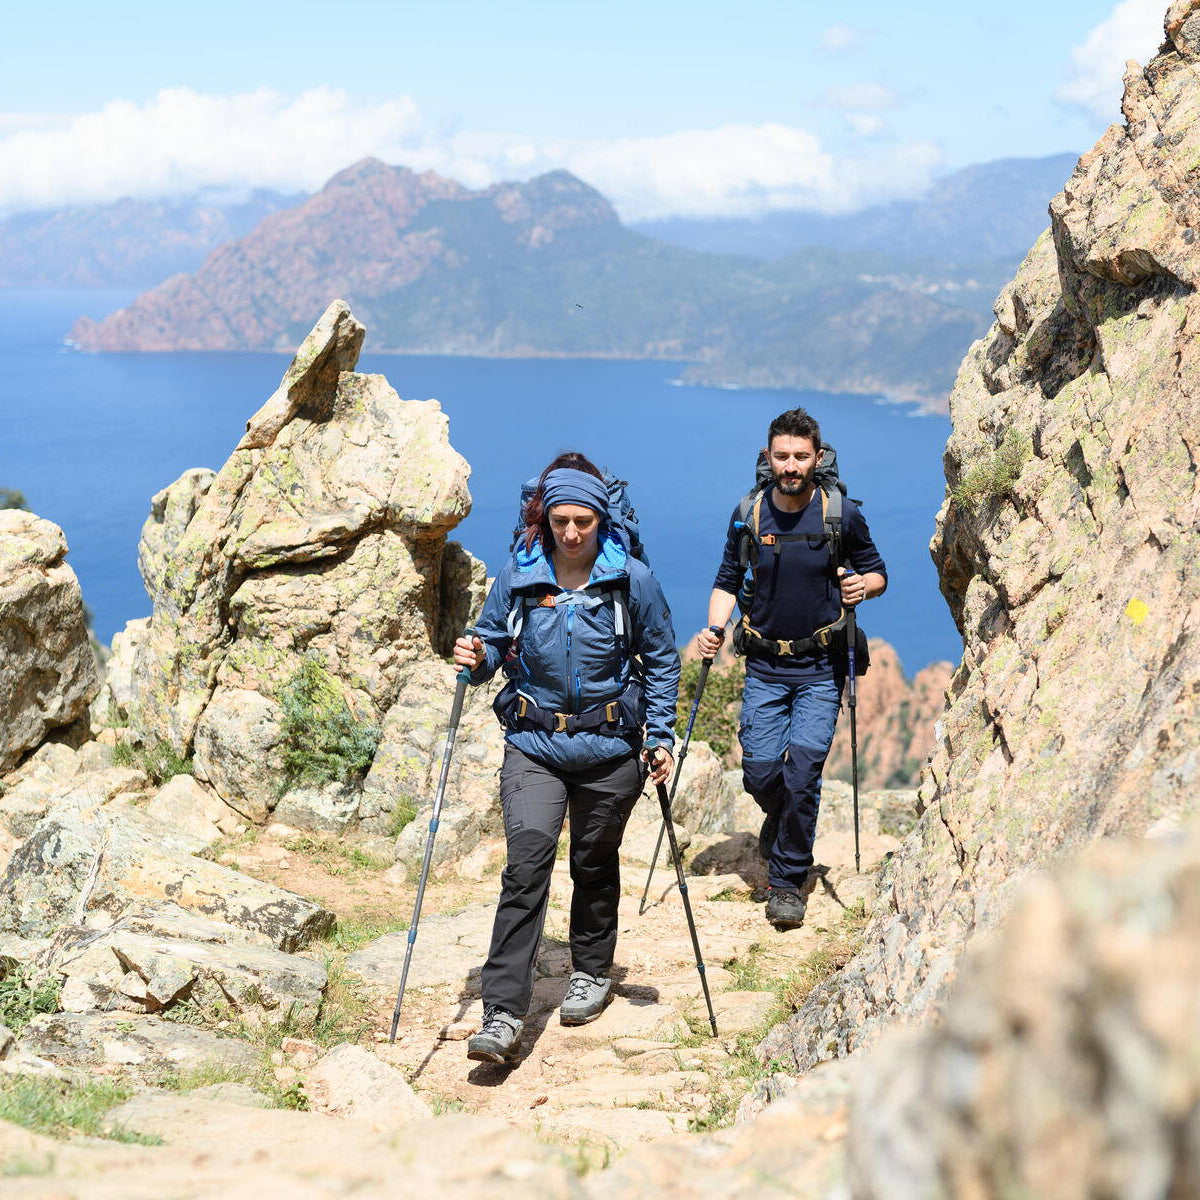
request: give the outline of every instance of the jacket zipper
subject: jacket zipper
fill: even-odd
[[[570,678],[576,678],[576,696],[578,692],[578,673],[573,664],[573,645],[572,636],[575,605],[570,603],[567,608],[566,631],[567,685],[566,707],[568,712],[573,712],[575,708],[575,702],[572,697],[571,693]]]

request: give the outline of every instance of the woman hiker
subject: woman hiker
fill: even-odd
[[[650,772],[655,783],[670,777],[679,665],[669,607],[649,567],[630,553],[610,512],[608,489],[599,470],[580,454],[561,455],[543,473],[522,514],[526,530],[494,583],[472,637],[457,639],[454,664],[472,669],[472,683],[484,683],[502,666],[509,679],[493,704],[506,733],[500,788],[508,852],[488,958],[482,972],[483,1025],[467,1045],[469,1059],[503,1064],[518,1056],[563,817],[570,813],[570,871],[573,887],[569,933],[573,970],[559,1013],[563,1024],[584,1024],[597,1018],[610,1000],[620,892],[619,849],[625,825],[645,782],[642,728],[663,747]]]

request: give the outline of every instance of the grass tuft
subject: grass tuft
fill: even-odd
[[[384,871],[392,865],[391,860],[367,852],[358,847],[346,844],[333,835],[324,833],[304,833],[291,837],[283,843],[285,849],[304,855],[331,875],[343,875],[355,870],[370,871]]]
[[[7,1120],[38,1133],[59,1138],[78,1133],[117,1141],[149,1145],[162,1145],[162,1138],[131,1131],[122,1126],[110,1126],[105,1119],[109,1111],[133,1095],[134,1089],[129,1085],[101,1079],[92,1079],[77,1083],[69,1083],[43,1076],[0,1076],[0,1120]]]
[[[59,1012],[63,979],[57,975],[38,979],[31,975],[20,965],[9,959],[0,959],[0,968],[5,971],[0,980],[0,1023],[15,1033],[20,1034],[37,1014]],[[5,970],[4,963],[12,964]]]
[[[127,742],[119,742],[112,749],[111,761],[113,766],[124,768],[141,768],[155,784],[161,786],[176,775],[193,775],[193,759],[178,754],[168,742],[160,741],[148,747],[137,747]]]
[[[990,460],[976,464],[963,475],[951,494],[955,503],[973,513],[988,502],[1010,496],[1024,466],[1032,455],[1032,446],[1028,437],[1014,429],[1009,429]]]

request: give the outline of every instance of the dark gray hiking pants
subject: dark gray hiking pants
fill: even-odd
[[[535,960],[545,916],[558,839],[567,813],[570,817],[570,872],[573,884],[569,937],[574,968],[602,978],[609,974],[615,949],[620,891],[619,848],[625,825],[644,784],[643,766],[634,753],[576,772],[548,767],[507,744],[500,782],[508,855],[487,963],[481,972],[484,1005],[496,1005],[523,1019],[531,1001]]]

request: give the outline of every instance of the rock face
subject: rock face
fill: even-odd
[[[221,472],[190,471],[154,498],[138,558],[154,607],[148,626],[131,632],[109,697],[141,741],[168,741],[182,754],[194,749],[196,773],[240,813],[260,822],[277,800],[282,765],[280,689],[306,659],[315,660],[339,686],[354,718],[377,726],[402,691],[405,673],[444,650],[451,632],[442,610],[445,533],[469,511],[466,462],[448,445],[446,420],[436,402],[402,402],[383,378],[352,372],[365,332],[341,301],[333,303],[301,347],[277,391],[248,423],[246,433]],[[460,609],[482,567],[456,547],[448,570]]]
[[[1200,1090],[1195,1038],[1200,1009],[1200,829],[1145,844],[1103,843],[1056,878],[1042,877],[1022,892],[998,937],[965,963],[942,1021],[933,1029],[884,1041],[857,1073],[849,1143],[854,1197],[905,1200],[931,1196],[1188,1196],[1200,1194],[1196,1098]]]
[[[1200,247],[1195,190],[1200,152],[1200,4],[1189,0],[1171,6],[1163,52],[1126,78],[1124,124],[1111,127],[1051,204],[1052,224],[996,303],[997,324],[967,355],[950,402],[955,431],[945,451],[949,486],[932,549],[966,647],[920,796],[928,811],[891,863],[884,880],[890,903],[868,929],[867,950],[770,1039],[763,1053],[788,1053],[801,1068],[856,1045],[892,1017],[923,1014],[938,1002],[964,940],[1003,916],[1015,880],[1030,869],[1100,837],[1143,832],[1195,810],[1200,789],[1200,575],[1193,569],[1200,545],[1200,341]]]
[[[11,770],[27,752],[37,748],[51,731],[69,725],[83,715],[100,688],[89,640],[80,588],[75,574],[64,560],[68,550],[62,531],[52,523],[19,509],[0,510],[0,776]]]

